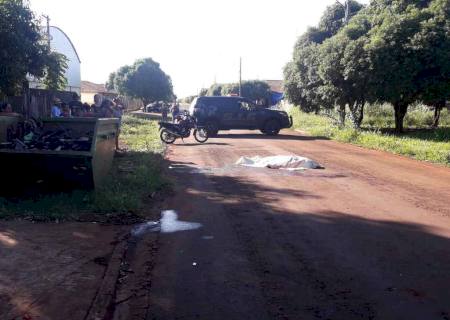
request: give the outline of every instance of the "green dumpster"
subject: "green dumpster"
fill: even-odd
[[[25,196],[32,196],[34,193],[67,191],[77,189],[90,189],[100,186],[107,176],[111,168],[115,150],[115,140],[118,133],[119,125],[119,119],[75,118],[58,118],[43,120],[42,133],[62,132],[66,135],[73,136],[79,139],[85,138],[84,150],[63,150],[56,145],[44,146],[48,149],[43,150],[42,147],[6,149],[0,149],[0,170],[2,177],[0,185],[0,191],[1,195],[16,194],[18,190]],[[62,139],[57,139],[62,143],[67,143]]]

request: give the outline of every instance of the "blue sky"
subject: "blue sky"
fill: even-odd
[[[326,6],[333,4],[335,0],[285,0],[271,1],[229,0],[225,1],[207,0],[130,0],[126,1],[108,0],[57,0],[30,0],[31,8],[38,14],[46,14],[50,16],[52,25],[58,26],[68,34],[78,51],[81,61],[81,79],[100,83],[104,83],[110,73],[125,64],[131,64],[137,58],[151,57],[160,63],[163,70],[172,77],[175,93],[180,97],[196,94],[201,87],[207,87],[214,82],[228,82],[237,81],[240,55],[243,62],[243,79],[282,79],[282,67],[291,57],[293,45],[297,38],[308,26],[316,24]]]

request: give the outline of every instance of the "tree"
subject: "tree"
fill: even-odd
[[[320,76],[323,82],[322,93],[326,99],[331,100],[338,106],[338,110],[340,114],[340,123],[343,127],[346,106],[348,106],[353,125],[356,129],[360,129],[364,114],[364,109],[366,102],[373,102],[374,98],[371,91],[371,81],[370,62],[368,53],[365,48],[368,42],[367,32],[370,30],[367,24],[367,18],[364,14],[360,14],[352,20],[350,24],[341,29],[336,35],[326,40],[321,46],[321,53],[319,71]]]
[[[328,39],[336,35],[343,27],[345,23],[346,11],[344,7],[339,3],[335,3],[327,8],[322,16],[318,26],[309,28],[297,41],[294,47],[294,51],[292,61],[287,64],[284,69],[284,85],[286,95],[289,101],[297,105],[303,110],[307,112],[314,112],[318,113],[320,109],[332,109],[337,103],[340,117],[340,125],[344,125],[346,112],[345,109],[345,103],[338,99],[339,95],[339,90],[332,83],[324,81],[320,73],[325,74],[330,70],[320,72],[319,68],[322,63],[322,58],[326,56],[320,53],[327,49],[321,49],[322,44]],[[355,14],[364,7],[355,1],[349,1],[349,15],[351,16]],[[334,64],[337,62],[332,59],[327,59],[328,64]]]
[[[115,86],[116,72],[111,72],[109,76],[107,82],[105,84],[106,89],[110,90],[114,90],[115,88]]]
[[[50,52],[47,58],[45,76],[43,81],[47,89],[58,90],[62,90],[66,88],[67,84],[67,80],[65,76],[65,70],[68,68],[66,56],[57,52]]]
[[[196,97],[197,96],[188,96],[182,99],[183,104],[184,103],[190,104]]]
[[[167,74],[162,71],[159,64],[150,58],[142,59],[136,60],[133,65],[127,65],[120,68],[117,71],[110,74],[107,84],[108,88],[117,90],[120,94],[142,99],[145,105],[153,101],[168,101],[173,100],[174,97],[171,79]]]
[[[439,124],[441,110],[445,107],[446,101],[450,99],[450,39],[448,36],[450,33],[450,1],[446,0],[441,0],[437,1],[433,1],[427,9],[426,13],[430,15],[426,21],[422,23],[421,31],[412,40],[412,45],[417,48],[420,48],[420,64],[422,67],[419,74],[420,100],[424,103],[434,108],[434,116],[433,127],[437,127]]]
[[[241,96],[249,99],[253,101],[264,99],[269,99],[271,96],[270,86],[266,82],[257,80],[251,80],[247,81],[242,81],[241,88]],[[231,83],[223,86],[222,88],[221,95],[239,95],[239,83]]]
[[[289,101],[299,106],[305,112],[317,112],[322,108],[331,108],[335,105],[328,100],[323,99],[323,82],[318,73],[319,53],[319,48],[318,44],[314,43],[307,44],[302,47],[297,42],[297,49],[294,53],[293,61],[288,64],[284,70],[284,83],[285,93]],[[307,37],[299,40],[300,42]]]
[[[207,94],[207,96],[221,96],[222,88],[223,85],[221,84],[214,84],[208,89]]]
[[[378,101],[391,103],[394,107],[395,121],[395,128],[397,132],[403,132],[403,122],[409,105],[419,98],[421,89],[418,80],[420,80],[421,65],[420,50],[412,44],[412,40],[420,31],[422,22],[426,20],[427,13],[421,7],[425,1],[421,2],[413,2],[419,5],[410,4],[406,6],[405,1],[401,0],[393,0],[383,7],[382,0],[378,0],[374,5],[376,12],[372,18],[374,22],[370,31],[370,40],[367,48],[370,56],[374,91]]]
[[[22,0],[0,0],[0,71],[1,75],[0,80],[0,94],[7,95],[12,95],[20,92],[27,81],[27,75],[43,80],[48,89],[60,89],[65,86],[65,81],[64,72],[67,68],[67,60],[65,56],[51,51],[40,29],[40,21],[36,18],[26,2]]]
[[[325,39],[329,38],[337,34],[344,26],[348,21],[348,20],[362,9],[363,9],[363,5],[356,1],[350,0],[347,2],[348,8],[348,16],[346,10],[346,6],[342,4],[338,1],[334,4],[328,7],[327,8],[321,18],[319,24],[319,29],[324,33]]]
[[[450,96],[450,0],[373,0],[367,8],[347,1],[351,19],[345,19],[347,7],[338,3],[327,8],[317,28],[311,28],[299,38],[294,48],[293,60],[286,65],[284,72],[286,95],[290,101],[300,105],[303,110],[317,112],[322,109],[328,109],[333,105],[337,105],[340,118],[340,125],[344,124],[347,106],[354,124],[358,129],[364,117],[364,107],[367,102],[389,103],[394,107],[396,131],[403,132],[403,121],[410,104],[419,100],[435,108],[435,125],[438,124],[440,111]]]
[[[208,89],[206,88],[202,88],[199,93],[199,96],[206,96],[208,92]]]

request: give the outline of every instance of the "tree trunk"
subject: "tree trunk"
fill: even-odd
[[[360,129],[361,125],[364,115],[364,110],[365,102],[363,101],[358,101],[351,104],[349,104],[349,106],[351,113],[353,125],[355,129]]]
[[[361,101],[360,108],[359,106],[360,110],[359,116],[357,120],[358,125],[357,128],[359,129],[361,126],[362,122],[364,118],[364,113],[365,101],[363,101],[362,103]]]
[[[396,102],[395,104],[394,102],[395,120],[395,131],[398,133],[402,133],[404,130],[403,122],[404,124],[404,118],[407,112],[408,106],[408,104],[400,102]]]
[[[346,115],[345,104],[341,104],[340,106],[339,104],[338,114],[339,112],[339,127],[342,128],[345,126],[345,121]]]
[[[439,122],[441,113],[441,111],[445,105],[445,101],[435,104],[435,106],[433,123],[432,127],[434,128],[436,128],[439,126]]]

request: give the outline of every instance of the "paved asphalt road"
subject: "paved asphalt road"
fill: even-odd
[[[189,140],[169,147],[168,156],[171,170],[177,182],[177,192],[164,205],[165,209],[176,210],[180,220],[201,223],[200,229],[160,235],[151,279],[149,319],[238,319],[242,320],[285,319],[370,319],[441,320],[450,319],[450,169],[393,155],[307,136],[291,131],[283,131],[278,137],[268,138],[256,132],[230,131],[201,145]],[[326,169],[292,173],[279,170],[242,168],[233,164],[241,155],[305,155],[323,165]]]

